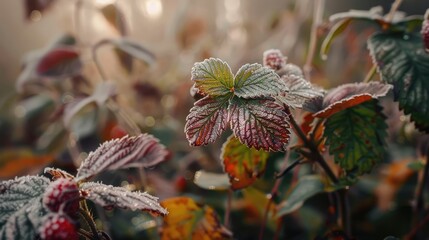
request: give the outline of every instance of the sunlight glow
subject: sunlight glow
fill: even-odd
[[[159,18],[162,14],[163,10],[163,8],[161,0],[144,0],[146,1],[142,1],[142,9],[145,16],[151,19],[155,19]]]

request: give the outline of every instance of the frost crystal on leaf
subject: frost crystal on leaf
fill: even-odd
[[[38,176],[26,176],[11,180],[0,182],[0,239],[34,239],[35,233],[37,228],[40,224],[40,220],[46,212],[41,203],[42,196],[49,183],[49,179]]]
[[[124,188],[120,187],[116,187],[99,183],[89,182],[81,185],[81,190],[85,191],[84,197],[103,207],[107,208],[116,207],[127,209],[134,211],[139,210],[144,211],[148,211],[153,214],[167,215],[168,211],[159,205],[158,198],[146,193],[140,192],[131,192]]]
[[[199,89],[202,94],[207,94],[213,96],[218,96],[225,95],[229,93],[233,87],[233,75],[230,68],[228,64],[220,59],[211,58],[205,60],[201,62],[196,63],[192,69],[191,73],[192,77],[191,78],[195,83],[195,87]]]
[[[95,175],[103,171],[134,167],[138,168],[141,167],[151,167],[165,160],[167,152],[164,146],[159,143],[157,139],[150,135],[146,134],[141,134],[137,136],[125,136],[119,139],[115,139],[104,143],[93,152],[92,151],[82,163],[77,173],[77,181],[86,179]]]

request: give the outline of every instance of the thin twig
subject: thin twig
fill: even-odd
[[[311,28],[311,32],[307,56],[306,61],[303,68],[305,77],[308,81],[310,81],[312,66],[317,46],[317,32],[318,28],[322,22],[323,15],[325,4],[325,0],[315,0],[313,12],[313,22]]]
[[[417,223],[414,228],[406,235],[404,239],[409,240],[410,240],[414,239],[420,229],[424,227],[429,221],[429,211],[427,214],[418,225]]]

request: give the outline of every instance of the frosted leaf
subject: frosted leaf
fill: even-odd
[[[229,109],[230,113],[230,121],[231,127],[235,135],[240,141],[249,147],[253,147],[257,149],[263,149],[266,151],[284,151],[286,145],[289,141],[289,129],[288,116],[282,108],[273,101],[267,99],[247,100],[236,98],[234,98],[231,102]]]
[[[283,80],[286,86],[285,91],[281,92],[276,98],[281,103],[293,108],[302,108],[304,103],[314,98],[319,97],[323,97],[324,93],[323,90],[316,88],[309,82],[299,75],[293,74],[287,74],[282,76],[282,80]]]
[[[153,214],[160,215],[167,215],[168,211],[159,205],[158,198],[146,193],[142,192],[132,192],[122,187],[116,187],[99,183],[91,182],[81,184],[81,190],[85,192],[84,197],[105,208],[117,207],[125,209],[129,209],[133,211],[139,210],[143,211],[147,211]]]
[[[367,101],[381,97],[386,96],[390,89],[392,89],[392,85],[378,82],[372,82],[368,83],[355,83],[345,84],[335,88],[329,91],[325,96],[322,103],[322,109],[318,109],[320,110],[313,115],[316,117],[321,117],[325,118],[330,116],[340,111],[351,107]]]
[[[206,145],[211,142],[214,142],[225,129],[228,124],[228,98],[224,97],[220,97],[216,99],[209,98],[211,96],[207,96],[194,103],[194,108],[191,108],[190,112],[186,119],[185,131],[187,139],[192,146]]]
[[[0,239],[14,239],[18,240],[25,239],[34,239],[37,227],[40,225],[40,219],[46,212],[42,205],[41,200],[43,194],[50,181],[47,178],[38,176],[25,176],[16,179],[0,182]]]
[[[137,136],[125,136],[119,139],[114,139],[104,143],[94,151],[89,153],[88,157],[83,161],[77,172],[77,181],[83,180],[93,176],[103,171],[110,170],[114,170],[133,167],[139,168],[140,167],[151,167],[165,160],[167,153],[165,147],[159,143],[157,139],[151,135],[145,134],[141,134]]]
[[[234,92],[236,96],[244,98],[267,97],[271,96],[276,95],[280,92],[283,87],[283,83],[280,81],[280,77],[271,69],[267,67],[263,67],[262,65],[256,63],[254,64],[246,64],[241,67],[238,71],[235,77],[234,84]]]
[[[195,83],[195,87],[199,89],[202,94],[206,94],[212,96],[212,97],[225,95],[229,93],[233,90],[233,75],[230,68],[228,64],[220,59],[211,58],[205,60],[202,62],[195,63],[192,69],[191,74],[191,78]]]

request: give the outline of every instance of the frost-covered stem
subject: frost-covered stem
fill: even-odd
[[[106,81],[107,80],[107,76],[103,68],[102,67],[100,62],[98,58],[97,51],[102,45],[109,43],[109,42],[110,41],[105,39],[100,41],[92,47],[92,58],[100,75],[102,79],[102,81]]]
[[[80,209],[79,210],[79,215],[84,219],[91,231],[93,236],[93,239],[97,240],[101,240],[99,235],[94,221],[90,215],[86,210]]]
[[[231,189],[229,189],[227,195],[226,205],[225,208],[224,225],[228,228],[229,228],[230,222],[230,217],[232,204],[232,200],[233,190]]]
[[[320,25],[322,22],[323,15],[325,3],[325,0],[315,0],[313,12],[313,22],[311,28],[311,32],[308,50],[307,58],[303,68],[304,70],[304,74],[307,80],[310,80],[311,75],[312,65],[314,58],[317,46],[317,30]]]
[[[311,141],[307,137],[301,129],[297,122],[295,120],[293,116],[286,107],[286,111],[289,116],[289,121],[292,125],[295,132],[307,148],[311,151],[312,159],[317,162],[327,175],[331,181],[335,184],[339,183],[338,179],[323,157],[320,153],[317,146]],[[335,193],[339,206],[336,207],[337,211],[339,210],[339,216],[340,221],[339,221],[347,235],[350,235],[349,217],[349,213],[346,195],[346,190],[341,190]]]

